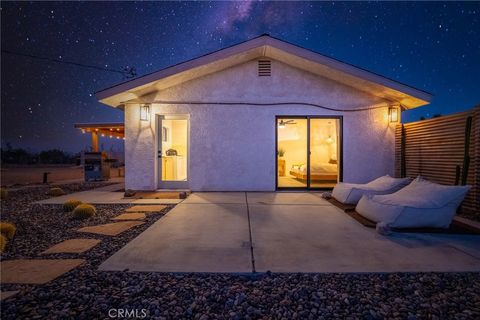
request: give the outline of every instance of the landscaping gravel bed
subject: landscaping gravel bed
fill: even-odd
[[[2,290],[21,290],[18,295],[1,303],[1,319],[109,319],[109,314],[118,316],[119,310],[135,312],[138,319],[386,319],[480,319],[480,273],[358,274],[251,274],[247,275],[104,272],[97,271],[98,265],[157,220],[172,207],[165,208],[162,213],[148,216],[145,224],[127,231],[116,237],[75,233],[74,228],[108,222],[110,218],[123,212],[129,205],[99,205],[97,217],[84,221],[72,220],[69,214],[63,212],[61,206],[30,204],[41,197],[44,190],[17,195],[2,203],[2,220],[10,220],[17,224],[18,230],[14,240],[1,259],[24,258],[84,258],[87,263],[45,285],[2,285]],[[96,247],[82,254],[60,254],[39,256],[40,252],[59,242],[74,237],[87,237],[103,240]]]

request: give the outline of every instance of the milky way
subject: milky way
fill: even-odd
[[[480,2],[460,3],[400,3],[254,2],[127,2],[54,3],[50,2],[2,2],[1,43],[3,51],[1,57],[1,121],[2,145],[8,142],[14,146],[41,149],[57,147],[73,152],[89,146],[89,139],[72,128],[74,122],[123,121],[123,113],[107,107],[96,101],[93,93],[125,79],[121,73],[92,69],[6,53],[5,50],[62,61],[74,62],[108,69],[121,70],[126,67],[135,67],[138,76],[248,39],[265,33],[380,74],[434,94],[434,100],[430,106],[406,112],[403,119],[412,120],[439,113],[445,114],[470,108],[480,102]],[[105,148],[113,144],[105,140]],[[121,145],[113,143],[117,149]]]

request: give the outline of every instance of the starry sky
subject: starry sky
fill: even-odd
[[[403,119],[407,121],[469,109],[480,102],[480,2],[288,2],[243,2],[1,2],[1,138],[3,146],[8,142],[15,147],[22,147],[36,151],[51,148],[59,148],[71,152],[76,152],[89,146],[89,137],[72,128],[75,122],[123,121],[123,112],[101,105],[94,97],[94,92],[125,80],[124,68],[134,67],[139,76],[266,33],[273,36],[380,74],[434,94],[434,99],[430,106],[404,112]],[[120,141],[101,140],[105,149],[122,147]],[[62,63],[57,61],[71,62],[97,67],[97,69]],[[49,59],[44,60],[23,56],[17,53]]]

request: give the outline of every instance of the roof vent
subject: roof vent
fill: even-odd
[[[271,76],[271,61],[269,60],[258,60],[258,76]]]

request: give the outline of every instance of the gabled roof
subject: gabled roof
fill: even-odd
[[[272,37],[268,35],[263,35],[252,39],[175,65],[117,85],[107,88],[96,93],[96,97],[103,103],[113,107],[123,107],[123,103],[166,88],[258,58],[270,58],[333,80],[396,103],[400,103],[407,108],[415,108],[427,104],[431,101],[432,95],[424,91],[412,87],[363,69]]]

